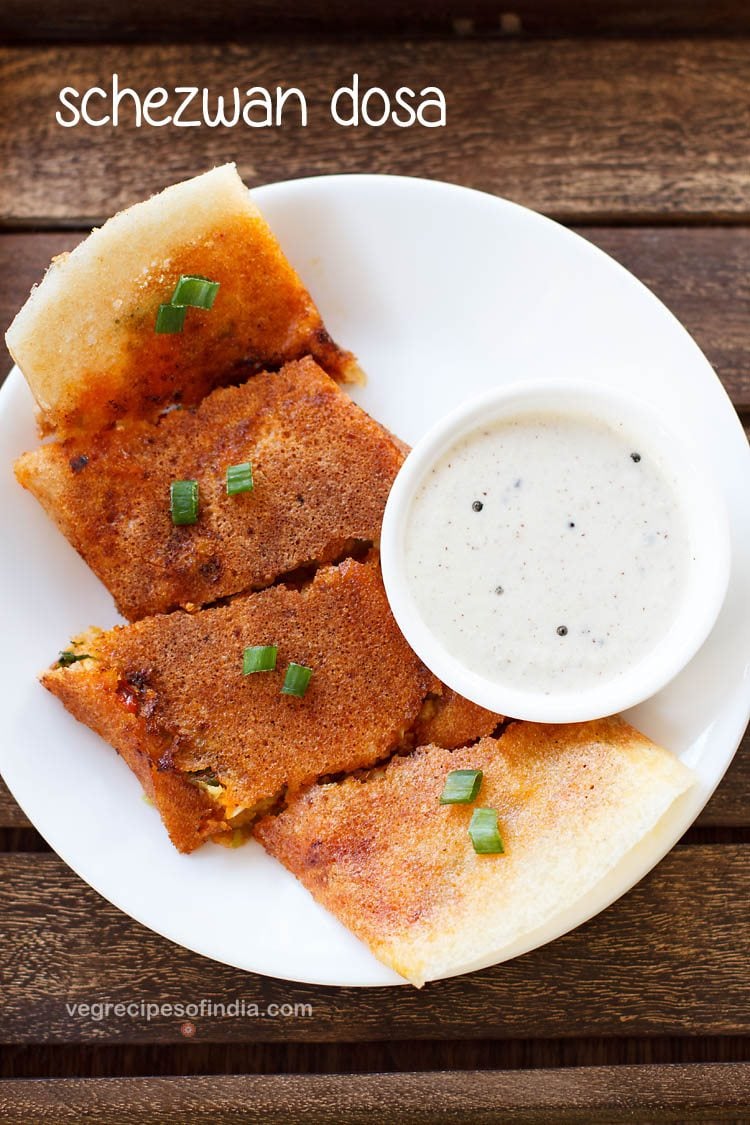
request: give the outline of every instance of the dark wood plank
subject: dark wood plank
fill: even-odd
[[[584,227],[578,231],[621,262],[652,289],[687,327],[716,369],[736,407],[750,410],[750,340],[745,312],[750,302],[750,228],[682,228]],[[51,233],[6,233],[0,236],[0,326],[7,326],[24,301],[32,285],[38,282],[53,255],[73,248],[83,235],[79,232],[64,231]]]
[[[7,233],[0,234],[0,329],[4,333],[11,321],[26,299],[32,287],[40,282],[53,257],[74,248],[88,232],[57,231],[53,233],[37,233],[33,234]],[[8,363],[12,362],[3,344],[3,357]],[[0,382],[6,376],[6,369],[4,361]]]
[[[81,1121],[133,1125],[144,1120],[169,1125],[211,1125],[215,1122],[263,1121],[269,1125],[343,1123],[368,1125],[372,1121],[397,1121],[403,1125],[469,1121],[479,1125],[501,1121],[534,1125],[587,1123],[717,1121],[743,1114],[750,1099],[750,1063],[679,1066],[574,1068],[552,1070],[382,1074],[326,1076],[312,1075],[158,1077],[142,1078],[22,1080],[0,1082],[0,1117],[10,1125],[27,1125],[31,1121]]]
[[[565,219],[746,219],[750,213],[746,171],[750,150],[750,39],[740,38],[508,40],[258,40],[250,45],[87,46],[7,49],[0,53],[0,82],[6,126],[0,139],[0,218],[7,224],[86,225],[160,187],[226,159],[236,158],[248,184],[329,172],[389,172],[451,180],[498,193]],[[281,81],[301,87],[308,97],[310,116],[305,130],[289,119],[281,129],[136,127],[126,109],[119,127],[62,129],[53,113],[62,81],[83,91],[114,73],[143,94],[155,85],[173,89],[189,80],[217,94],[252,85],[274,86]],[[362,87],[440,84],[448,100],[448,123],[445,129],[341,128],[332,125],[328,112],[329,95],[357,71]]]
[[[685,326],[704,351],[739,409],[750,409],[750,335],[747,330],[747,311],[750,306],[750,228],[594,228],[577,231],[595,243],[636,275],[663,301]]]
[[[41,10],[34,0],[5,0],[0,18],[0,37],[6,42],[85,40],[125,41],[155,39],[187,40],[254,35],[261,31],[289,34],[296,32],[382,33],[451,32],[458,34],[567,34],[697,32],[747,32],[750,28],[750,13],[742,0],[663,0],[635,3],[630,0],[599,0],[595,3],[562,3],[558,0],[516,0],[504,13],[493,0],[454,0],[450,7],[441,0],[424,0],[406,5],[398,0],[363,0],[355,6],[345,0],[311,0],[282,8],[273,0],[214,0],[187,7],[174,0],[164,0],[157,5],[145,0],[118,0],[105,6],[93,0],[80,0],[74,6],[64,0],[49,0]]]
[[[732,826],[737,828],[750,826],[750,728],[745,735],[735,757],[722,781],[706,806],[695,822],[697,826],[706,827]]]
[[[579,1037],[570,1039],[408,1040],[349,1043],[333,1042],[209,1043],[194,1039],[178,1044],[59,1044],[5,1045],[0,1052],[0,1078],[100,1077],[220,1074],[320,1074],[468,1070],[506,1070],[592,1066],[693,1064],[750,1061],[750,1039],[746,1036],[713,1036]]]
[[[28,819],[17,804],[9,792],[1,778],[0,780],[0,829],[11,828],[24,828],[29,827],[29,823]]]
[[[197,1042],[268,1041],[342,1041],[602,1035],[747,1034],[750,1030],[747,990],[750,920],[746,905],[750,887],[750,849],[741,845],[695,846],[676,848],[655,871],[610,910],[553,944],[494,969],[425,987],[364,990],[314,987],[255,976],[211,963],[152,934],[100,900],[51,854],[0,855],[0,941],[3,951],[3,986],[0,996],[0,1042],[180,1042],[185,1015],[192,1016]],[[200,1012],[140,1013],[140,1003],[205,1004]],[[66,1004],[136,1003],[133,1014],[97,1009],[92,1013],[69,1012]],[[245,1018],[212,1012],[210,1004],[244,1000]],[[270,1004],[290,1005],[283,1017],[254,1016],[253,1003],[266,1013]]]

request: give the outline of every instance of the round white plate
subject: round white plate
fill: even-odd
[[[334,337],[357,353],[371,381],[354,396],[373,416],[411,443],[460,401],[504,380],[575,376],[627,387],[652,404],[702,450],[724,490],[732,524],[733,570],[728,597],[715,629],[692,663],[667,689],[631,714],[636,726],[674,751],[697,772],[697,783],[656,830],[594,890],[508,953],[514,956],[554,938],[603,909],[644,875],[685,831],[719,782],[740,740],[750,712],[750,454],[739,422],[708,362],[680,324],[642,284],[591,244],[537,214],[501,199],[445,184],[397,177],[341,176],[282,183],[259,189],[253,194],[310,289]],[[113,750],[64,711],[34,679],[74,634],[90,624],[109,626],[117,621],[110,597],[30,496],[17,486],[10,467],[15,456],[36,444],[31,397],[18,371],[12,372],[0,395],[0,507],[4,515],[0,577],[0,609],[3,621],[0,772],[31,821],[77,874],[130,916],[187,948],[231,965],[283,978],[327,984],[380,985],[401,982],[314,901],[302,887],[255,843],[233,851],[209,845],[188,857],[174,851],[154,809],[143,802],[137,781]]]

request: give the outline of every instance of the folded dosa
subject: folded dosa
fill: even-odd
[[[231,163],[169,188],[113,216],[70,253],[56,258],[11,325],[5,340],[38,401],[41,430],[62,435],[81,429],[92,431],[124,417],[154,417],[170,403],[195,404],[218,385],[241,382],[254,373],[311,354],[334,379],[356,382],[361,376],[354,357],[334,344],[308,291],[292,268]],[[220,283],[212,310],[190,309],[181,333],[157,334],[154,329],[159,305],[169,302],[181,275],[199,275]]]
[[[503,720],[502,716],[487,710],[461,696],[451,688],[441,684],[441,693],[427,698],[412,733],[414,747],[432,744],[449,749],[461,747],[493,733]]]
[[[407,645],[391,614],[377,565],[349,560],[339,566],[320,569],[311,583],[300,590],[282,586],[235,598],[228,605],[191,614],[179,611],[103,632],[92,630],[75,640],[70,649],[84,660],[47,670],[41,681],[78,718],[116,747],[157,805],[174,845],[181,851],[191,851],[209,837],[233,832],[281,797],[322,776],[372,766],[399,746],[417,719],[427,693],[440,693],[440,686]],[[242,675],[244,646],[278,645],[276,671]],[[309,689],[301,699],[280,694],[286,668],[291,661],[313,668]]]
[[[363,542],[377,545],[385,502],[404,457],[399,443],[367,415],[308,357],[276,372],[258,374],[239,387],[217,389],[196,408],[172,411],[157,422],[139,421],[46,444],[22,456],[16,464],[17,479],[36,496],[58,526],[113,595],[120,612],[130,620],[188,605],[200,606],[239,592],[259,589],[303,565],[333,563]],[[174,527],[170,513],[170,483],[182,479],[198,480],[200,497],[198,522]],[[253,491],[228,497],[224,481],[228,465],[252,462],[254,483]]]
[[[621,719],[562,726],[512,723],[498,739],[486,738],[468,748],[450,752],[432,747],[422,748],[364,776],[312,787],[291,801],[280,815],[264,817],[255,827],[257,838],[310,890],[314,897],[362,939],[379,959],[416,985],[502,958],[505,950],[593,888],[657,823],[678,795],[689,787],[693,775],[684,765]],[[505,854],[476,855],[468,831],[473,806],[440,806],[439,799],[449,770],[479,768],[485,773],[476,805],[497,809]]]

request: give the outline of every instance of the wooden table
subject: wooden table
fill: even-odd
[[[225,159],[235,159],[249,185],[319,173],[379,171],[446,179],[510,197],[575,227],[642,278],[680,317],[707,353],[746,424],[750,414],[750,13],[741,2],[570,3],[524,0],[506,11],[483,0],[442,5],[312,0],[282,19],[271,0],[218,0],[200,5],[117,3],[5,0],[0,22],[7,47],[0,51],[0,323],[6,326],[52,254],[75,244],[82,231],[120,206]],[[216,965],[158,938],[101,900],[54,856],[4,789],[0,793],[0,1120],[25,1124],[45,1121],[490,1122],[750,1121],[750,741],[747,737],[728,775],[695,826],[655,871],[619,903],[573,934],[507,965],[417,990],[354,990],[293,985]],[[312,107],[309,127],[274,130],[60,128],[53,119],[60,87],[89,88],[114,74],[138,90],[192,83],[213,88],[287,81],[304,89]],[[446,129],[333,129],[317,107],[356,70],[363,85],[440,85],[448,99]],[[303,1006],[285,1018],[197,1018],[193,1038],[176,1018],[71,1018],[65,1004],[98,1001],[189,1002],[201,998]]]

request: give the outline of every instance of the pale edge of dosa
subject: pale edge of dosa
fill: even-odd
[[[125,360],[140,292],[151,296],[161,269],[167,289],[171,285],[170,260],[175,253],[204,239],[206,232],[231,228],[234,221],[252,221],[256,226],[256,237],[266,253],[279,246],[232,162],[175,185],[112,216],[71,251],[57,256],[6,332],[7,348],[23,373],[47,422],[55,426],[74,407],[80,390],[91,384],[92,372],[116,370]],[[283,283],[305,292],[291,270]],[[353,359],[347,378],[362,379]],[[318,315],[310,302],[309,313]]]
[[[75,379],[65,349],[71,325],[76,328],[75,351],[82,367],[107,370],[120,360],[121,337],[115,332],[102,331],[100,296],[103,277],[112,296],[112,320],[118,315],[117,294],[128,295],[151,275],[153,260],[169,257],[175,246],[187,244],[224,220],[239,214],[262,218],[232,163],[169,187],[147,200],[117,213],[70,252],[54,259],[40,284],[34,288],[5,335],[10,354],[23,372],[42,411],[54,411],[61,389],[61,364],[67,379]],[[91,312],[87,323],[85,303],[89,302]]]

